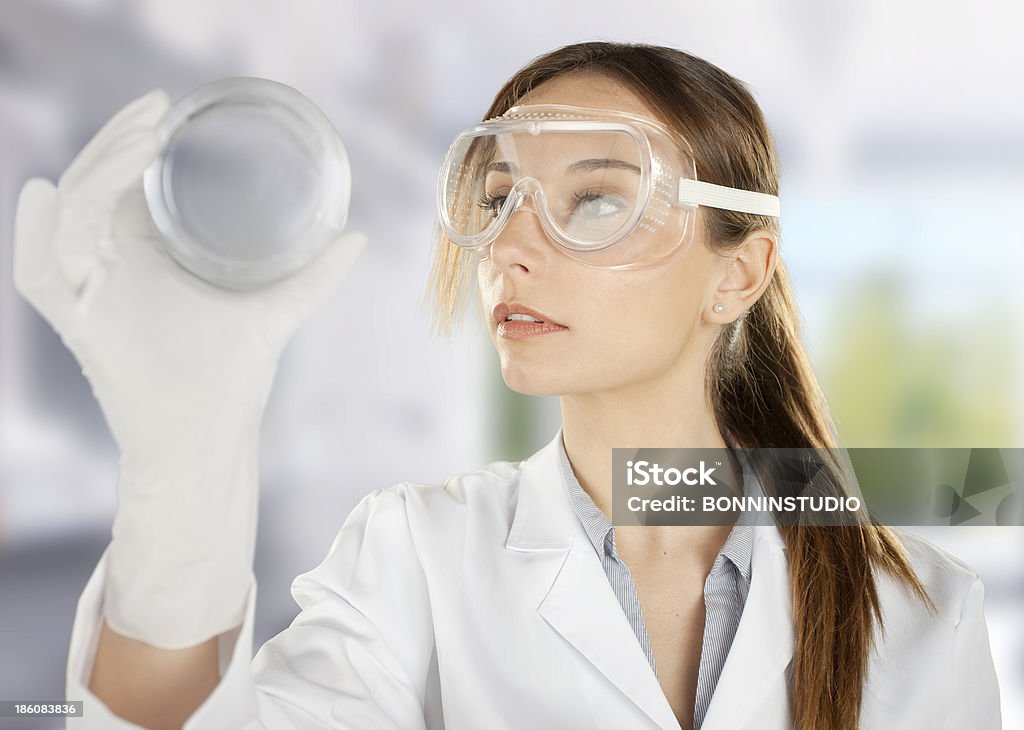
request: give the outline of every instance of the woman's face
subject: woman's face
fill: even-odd
[[[502,375],[511,390],[531,395],[563,395],[614,391],[701,375],[714,327],[705,324],[702,317],[712,307],[722,260],[704,245],[699,218],[693,242],[679,256],[654,268],[634,270],[596,269],[565,256],[546,235],[537,216],[529,210],[518,210],[491,246],[490,255],[478,264],[478,280],[485,319],[500,360]],[[655,114],[625,87],[600,75],[575,75],[549,81],[522,99],[521,104],[561,104],[629,112],[655,118]],[[561,327],[532,327],[540,333],[515,336],[515,330],[529,328],[525,323],[503,325],[494,316],[500,304],[524,306],[539,313],[540,318]]]

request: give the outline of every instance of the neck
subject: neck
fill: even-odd
[[[565,395],[560,398],[565,449],[580,484],[606,516],[611,514],[612,498],[612,448],[725,448],[726,444],[704,396],[702,379],[691,378],[685,383],[675,382],[662,385],[640,384],[621,391]]]

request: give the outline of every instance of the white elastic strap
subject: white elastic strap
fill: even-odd
[[[690,179],[679,178],[678,199],[680,203],[705,206],[764,216],[779,217],[781,210],[779,198],[773,195],[733,188]]]

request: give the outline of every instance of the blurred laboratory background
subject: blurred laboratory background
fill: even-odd
[[[64,665],[76,599],[107,542],[115,505],[116,449],[79,367],[49,326],[12,290],[11,261],[13,215],[19,187],[32,175],[55,179],[112,112],[155,86],[175,97],[217,77],[262,76],[294,86],[320,106],[339,130],[351,157],[354,186],[349,228],[366,232],[372,241],[337,295],[294,340],[285,353],[264,423],[256,646],[286,627],[297,611],[288,590],[293,577],[319,563],[352,505],[370,490],[404,480],[433,482],[497,459],[521,459],[549,440],[558,428],[557,402],[519,397],[506,390],[481,321],[471,316],[451,340],[432,338],[423,299],[431,253],[435,173],[454,133],[480,117],[504,80],[533,56],[567,43],[593,38],[672,45],[699,54],[746,82],[760,101],[778,141],[782,161],[783,251],[801,307],[806,345],[833,408],[845,446],[1024,447],[1024,45],[1024,4],[1011,2],[735,2],[584,0],[520,0],[498,6],[467,0],[357,2],[353,0],[4,0],[0,7],[0,699],[52,700],[64,697]],[[1024,727],[1024,532],[1012,527],[950,527],[921,531],[981,573],[987,587],[986,610],[1002,690],[1005,727]],[[0,719],[0,728],[62,727],[61,721]]]

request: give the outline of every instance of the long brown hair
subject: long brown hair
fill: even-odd
[[[787,547],[796,639],[792,694],[794,725],[800,730],[856,730],[875,620],[884,626],[873,569],[881,568],[911,589],[927,606],[932,604],[894,533],[865,517],[852,525],[839,527],[810,524],[780,526]],[[771,194],[778,192],[778,164],[773,140],[757,103],[741,82],[704,60],[675,49],[639,44],[591,42],[567,46],[535,59],[514,75],[498,93],[483,118],[497,117],[542,83],[569,73],[597,73],[619,82],[639,96],[670,128],[685,137],[693,150],[699,180]],[[840,494],[846,490],[843,466],[831,450],[838,446],[832,418],[800,341],[797,310],[784,264],[779,261],[769,286],[747,313],[721,330],[710,351],[706,367],[705,391],[718,423],[740,447],[817,448],[827,463],[826,492]],[[439,326],[449,329],[471,273],[467,254],[441,236],[432,274]],[[704,207],[704,239],[710,249],[724,256],[735,252],[750,234],[763,230],[779,241],[778,219]],[[767,494],[779,494],[770,472],[758,473]]]

